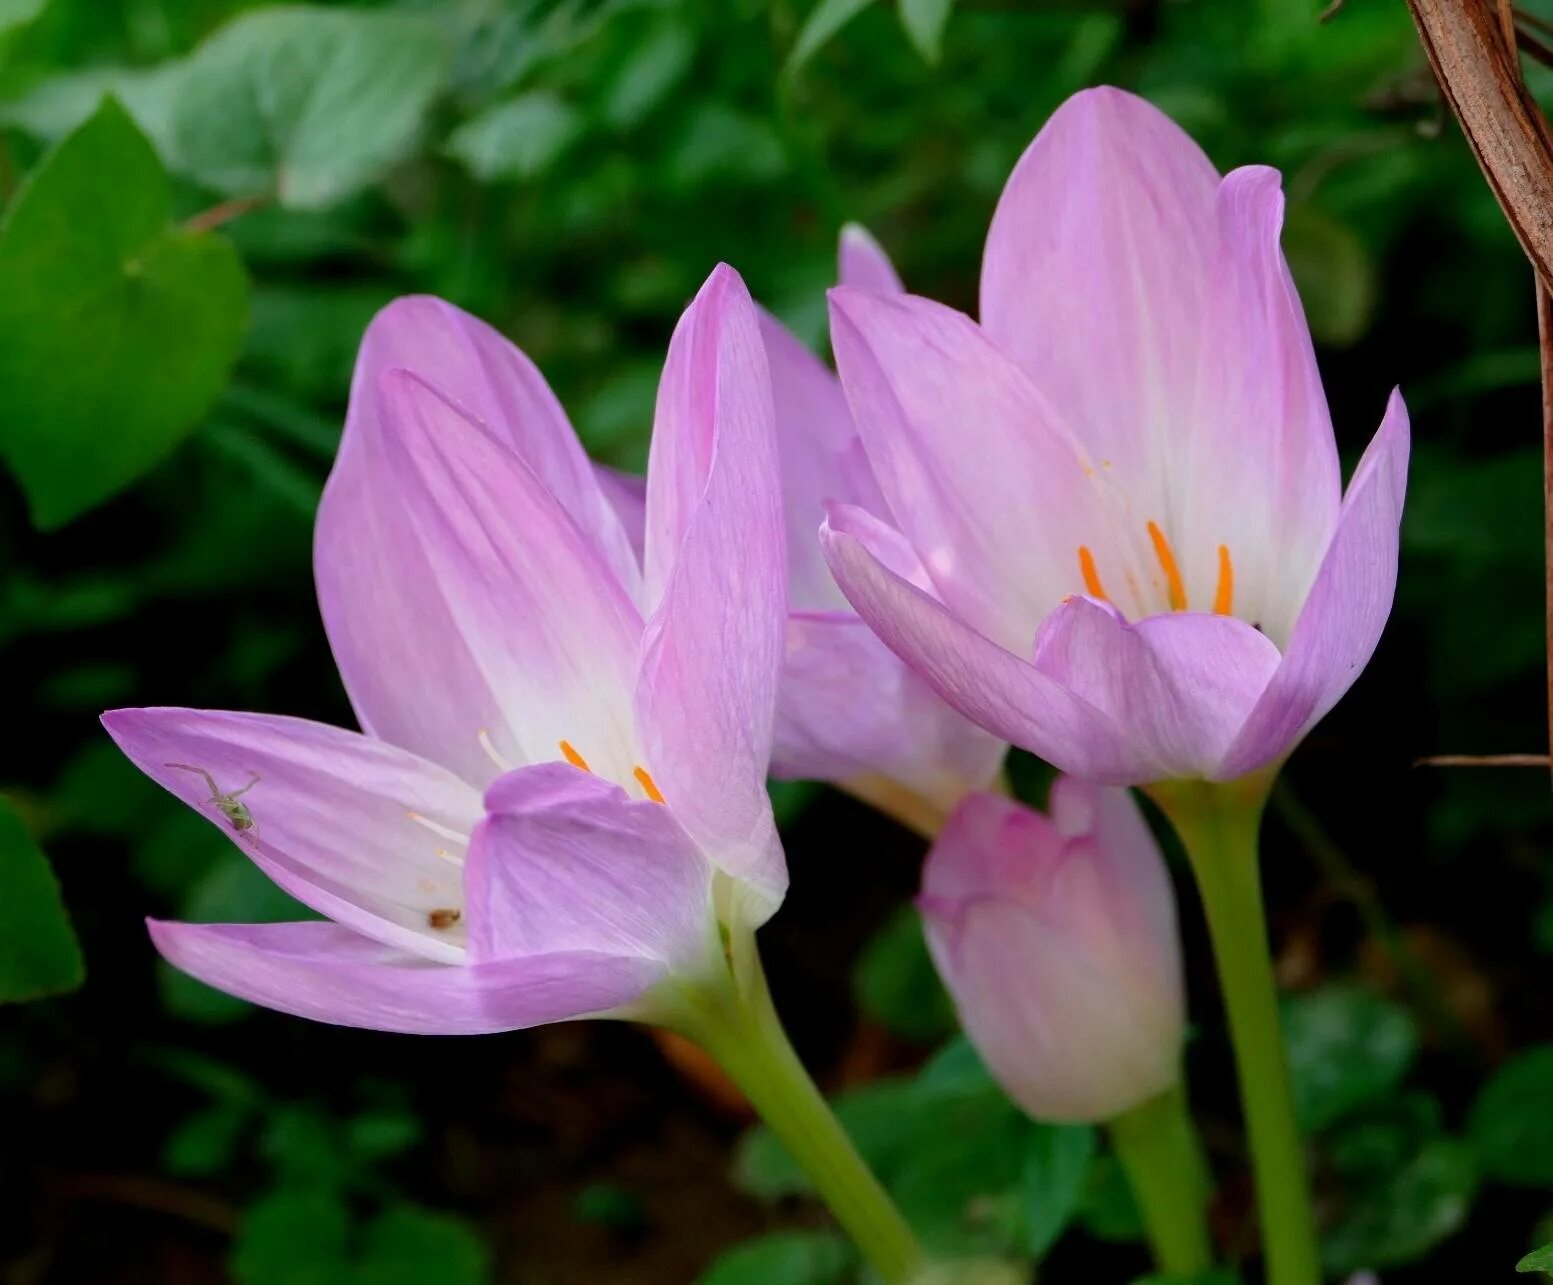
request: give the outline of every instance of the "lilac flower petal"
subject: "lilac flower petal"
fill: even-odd
[[[641,579],[626,536],[591,475],[571,428],[541,376],[523,354],[490,328],[440,300],[416,297],[398,300],[379,313],[362,341],[341,448],[320,505],[315,542],[315,573],[324,622],[347,691],[363,729],[483,782],[492,775],[492,765],[469,730],[482,727],[509,744],[502,702],[439,595],[421,543],[404,519],[386,446],[380,380],[395,365],[417,371],[442,388],[518,452],[586,532],[628,590]]]
[[[637,761],[631,715],[634,659],[642,625],[634,607],[579,529],[521,458],[486,432],[420,377],[400,369],[383,375],[385,437],[403,522],[419,542],[431,576],[422,593],[440,600],[462,643],[506,711],[505,730],[468,725],[464,735],[474,744],[487,732],[495,752],[479,780],[488,782],[501,770],[495,758],[510,764],[561,759],[563,740],[609,779],[629,781]],[[441,698],[436,686],[413,694],[424,702]]]
[[[1012,800],[989,794],[968,795],[938,838],[925,866],[921,906],[930,949],[956,1002],[968,1034],[1001,1084],[1026,1110],[1043,1119],[1105,1120],[1170,1086],[1178,1076],[1184,1005],[1180,961],[1170,885],[1158,850],[1142,829],[1143,846],[1120,852],[1105,846],[1119,811],[1133,806],[1124,793],[1081,784],[1089,822],[1072,834]],[[1170,927],[1166,935],[1135,931],[1138,925],[1157,921]]]
[[[103,724],[124,753],[145,773],[224,831],[278,886],[313,909],[374,940],[433,959],[455,961],[464,958],[462,924],[434,930],[429,917],[436,910],[461,910],[464,901],[461,862],[465,842],[482,814],[478,793],[446,770],[381,741],[317,723],[285,717],[174,708],[120,709],[103,715]],[[215,803],[204,773],[246,810],[252,826],[238,831]]]
[[[842,784],[880,777],[894,781],[946,812],[967,790],[987,787],[997,775],[1008,746],[954,711],[856,616],[849,613],[798,613],[789,618],[787,654],[772,763],[773,776],[825,780]]]
[[[968,318],[941,305],[909,295],[885,297],[840,287],[831,292],[832,339],[850,406],[882,489],[900,529],[920,555],[942,599],[973,627],[1008,649],[1023,650],[1042,617],[1069,593],[1082,589],[1078,546],[1085,545],[1107,566],[1116,566],[1117,525],[1108,511],[1108,488],[1028,379]]]
[[[761,329],[771,376],[788,545],[790,607],[795,610],[828,610],[846,605],[825,564],[817,534],[827,500],[841,500],[881,513],[887,510],[858,437],[839,379],[771,315],[760,313]]]
[[[1036,668],[978,632],[953,611],[892,569],[879,549],[900,536],[863,511],[834,505],[820,536],[833,572],[854,608],[883,641],[924,679],[944,700],[974,722],[1008,742],[1021,745],[1067,771],[1093,779],[1126,783],[1135,778],[1138,752],[1111,718]]]
[[[579,1017],[605,1014],[638,998],[661,976],[661,967],[650,960],[585,952],[560,953],[470,966],[436,964],[402,953],[332,923],[198,924],[149,920],[148,926],[157,948],[171,964],[213,987],[276,1011],[331,1024],[411,1034],[462,1035],[502,1032]]]
[[[712,923],[711,866],[665,805],[630,799],[620,787],[564,763],[523,767],[500,778],[486,793],[487,816],[475,834],[467,869],[470,957],[476,962],[559,951],[599,951],[689,965],[706,953]]]
[[[1205,294],[1213,277],[1218,175],[1198,146],[1166,116],[1140,98],[1106,86],[1075,94],[1056,111],[1022,157],[1004,189],[988,233],[981,281],[981,321],[990,337],[1026,370],[1098,461],[1111,461],[1118,484],[1137,500],[1163,495],[1160,480],[1195,407],[1195,387],[1205,339]],[[990,446],[984,453],[996,462],[1001,452]]]
[[[488,324],[447,302],[428,296],[408,296],[392,302],[377,315],[364,337],[358,364],[358,379],[368,382],[397,367],[415,372],[522,457],[542,483],[590,539],[604,561],[633,598],[640,583],[639,563],[624,529],[564,411],[540,371],[522,350]]]
[[[768,369],[754,306],[736,273],[722,266],[713,273],[674,331],[660,388],[648,474],[647,582],[658,603],[642,641],[636,689],[637,724],[649,770],[678,820],[712,860],[755,890],[758,903],[750,912],[760,920],[778,905],[786,886],[786,870],[765,787],[783,650],[787,596],[787,556]]]
[[[1131,625],[1110,606],[1075,597],[1046,619],[1033,649],[1034,667],[1108,715],[1129,733],[1135,757],[1127,780],[1114,783],[1139,784],[1168,779],[1201,777],[1212,773],[1279,665],[1277,646],[1251,626],[1233,617],[1185,612],[1153,616]]]
[[[881,294],[904,293],[904,287],[889,257],[871,233],[859,223],[847,223],[842,229],[839,240],[838,259],[838,283]]]
[[[1236,777],[1282,757],[1333,707],[1367,665],[1388,619],[1394,597],[1410,441],[1408,415],[1399,391],[1392,392],[1382,424],[1358,465],[1345,496],[1337,527],[1305,602],[1279,668],[1214,774],[1222,780]]]
[[[644,549],[646,516],[646,478],[602,465],[595,465],[600,490],[615,512],[639,566]]]
[[[1218,577],[1221,544],[1233,559],[1235,614],[1256,622],[1279,646],[1287,642],[1307,584],[1311,581],[1336,524],[1341,498],[1341,477],[1331,422],[1304,315],[1280,247],[1284,203],[1278,172],[1264,167],[1248,167],[1229,174],[1219,187],[1217,202],[1221,267],[1213,286],[1209,322],[1212,341],[1199,385],[1197,409],[1184,428],[1177,470],[1183,496],[1173,516],[1176,551],[1193,602],[1211,603]]]

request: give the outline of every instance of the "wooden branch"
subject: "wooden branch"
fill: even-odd
[[[1499,7],[1488,0],[1408,0],[1409,7],[1437,80],[1518,240],[1544,280],[1553,282],[1553,137],[1538,107],[1522,84],[1514,45],[1506,41]]]

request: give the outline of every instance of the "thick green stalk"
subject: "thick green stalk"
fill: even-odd
[[[1317,1285],[1321,1274],[1302,1143],[1295,1120],[1288,1068],[1278,1013],[1277,994],[1265,921],[1257,842],[1261,813],[1271,781],[1271,773],[1228,783],[1171,782],[1149,790],[1175,826],[1184,846],[1202,897],[1227,1011],[1255,1173],[1268,1285]]]
[[[752,941],[747,950],[738,951],[739,994],[733,1004],[702,1011],[684,1031],[708,1051],[742,1090],[760,1116],[808,1176],[838,1222],[887,1285],[910,1280],[922,1263],[913,1233],[850,1140],[794,1051],[773,1005]]]
[[[1205,1215],[1209,1186],[1207,1164],[1186,1107],[1183,1087],[1179,1084],[1112,1120],[1109,1126],[1112,1142],[1141,1211],[1157,1267],[1167,1275],[1186,1277],[1205,1271],[1212,1265],[1213,1251]]]

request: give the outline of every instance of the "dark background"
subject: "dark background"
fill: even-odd
[[[18,489],[0,477],[0,786],[52,858],[87,961],[83,988],[0,1016],[0,1280],[21,1283],[168,1281],[692,1282],[728,1247],[777,1228],[814,1229],[723,1262],[717,1284],[838,1285],[855,1277],[817,1207],[761,1166],[758,1140],[729,1178],[744,1118],[641,1030],[597,1022],[481,1039],[413,1039],[313,1026],[217,996],[158,964],[140,922],[146,913],[206,920],[288,918],[287,904],[217,831],[138,778],[96,727],[101,708],[158,703],[272,711],[350,723],[311,596],[310,531],[361,329],[382,301],[410,290],[440,293],[503,328],[542,366],[596,456],[630,468],[642,463],[658,363],[675,316],[717,260],[733,262],[758,297],[819,344],[839,224],[858,218],[881,239],[912,289],[973,310],[981,240],[1004,175],[1054,105],[1083,85],[1110,81],[1145,93],[1194,133],[1222,169],[1254,160],[1282,168],[1291,203],[1285,243],[1311,317],[1343,455],[1351,466],[1400,382],[1416,433],[1398,608],[1362,681],[1294,756],[1266,828],[1270,911],[1332,1268],[1382,1267],[1387,1283],[1509,1279],[1517,1257],[1553,1235],[1552,1055],[1553,912],[1546,771],[1414,768],[1422,755],[1540,750],[1544,732],[1539,420],[1531,275],[1434,91],[1401,0],[1352,0],[1320,24],[1318,4],[1207,0],[1113,3],[960,0],[933,66],[908,41],[893,4],[870,4],[800,67],[783,70],[810,5],[776,0],[531,4],[463,0],[432,8],[455,56],[417,143],[370,185],[318,211],[260,208],[225,225],[253,280],[247,339],[228,388],[186,442],[132,488],[56,533],[32,531]],[[953,1035],[908,911],[922,843],[832,791],[779,789],[794,892],[762,937],[779,1005],[822,1084],[847,1094],[864,1143],[932,1242],[1019,1262],[1039,1248],[1030,1225],[1049,1204],[1028,1135],[1000,1103],[871,1111]],[[180,59],[242,6],[215,0],[55,0],[0,45],[0,194],[7,197],[62,127],[51,104],[91,98],[118,75]],[[1195,901],[1180,885],[1193,991],[1192,1092],[1220,1181],[1213,1222],[1229,1254],[1254,1255],[1249,1191],[1228,1055]],[[1103,1148],[1068,1195],[1042,1281],[1123,1281],[1147,1270],[1133,1219]],[[482,112],[523,95],[546,106],[483,174],[456,140]],[[176,210],[193,215],[218,197],[180,177]],[[1553,79],[1530,67],[1533,88],[1553,101]]]

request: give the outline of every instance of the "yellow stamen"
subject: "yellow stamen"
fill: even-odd
[[[1228,615],[1232,613],[1234,577],[1233,568],[1229,551],[1226,545],[1220,545],[1218,549],[1219,565],[1218,579],[1213,609],[1216,614]]]
[[[1081,572],[1086,589],[1090,596],[1105,601],[1109,601],[1098,575],[1093,555],[1088,547],[1081,545],[1078,549],[1078,556]]]
[[[1171,547],[1167,539],[1155,522],[1148,521],[1147,530],[1166,580],[1168,602],[1172,611],[1185,611],[1188,605],[1183,581]]]
[[[566,761],[575,767],[585,772],[592,772],[586,760],[577,752],[569,742],[563,739],[558,742],[561,751]]]
[[[640,765],[634,768],[634,777],[642,787],[648,798],[655,803],[664,804],[665,800],[649,772]]]

